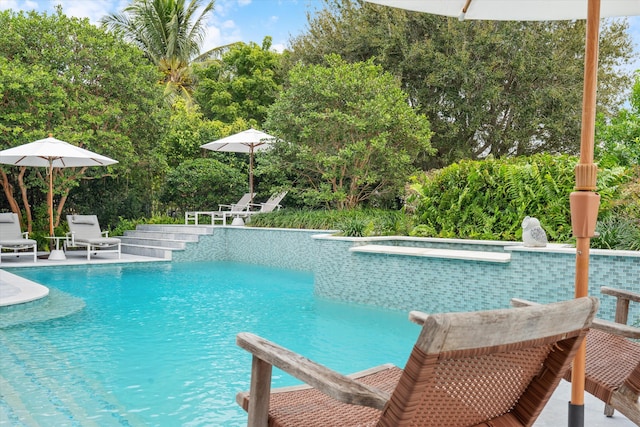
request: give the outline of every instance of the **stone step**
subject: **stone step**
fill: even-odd
[[[200,235],[209,235],[214,233],[214,228],[209,225],[193,225],[173,224],[169,225],[157,224],[139,224],[136,229],[139,231],[150,231],[166,233],[186,233]]]
[[[124,236],[129,237],[133,237],[151,239],[173,240],[189,242],[197,242],[201,234],[197,234],[184,232],[179,233],[173,232],[152,231],[148,231],[136,229],[137,230],[128,230],[124,232]]]
[[[182,240],[177,240],[166,238],[149,238],[141,237],[121,236],[120,239],[123,244],[136,245],[156,247],[160,247],[170,249],[185,249],[187,242]]]
[[[164,247],[160,247],[139,245],[128,244],[122,243],[121,248],[121,252],[127,254],[149,257],[170,260],[172,259],[172,252],[174,249]]]

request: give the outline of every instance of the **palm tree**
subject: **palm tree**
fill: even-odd
[[[202,0],[191,0],[187,6],[185,0],[135,0],[120,13],[110,14],[101,20],[102,25],[112,31],[119,33],[127,40],[140,47],[148,58],[157,66],[164,76],[165,92],[170,95],[182,94],[190,101],[193,82],[190,67],[192,61],[209,57],[228,48],[228,46],[218,47],[201,55],[200,50],[206,34],[206,19],[213,10],[215,0],[209,0],[197,17],[198,10],[202,4]]]

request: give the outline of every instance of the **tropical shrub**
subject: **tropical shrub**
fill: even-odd
[[[328,210],[311,210],[283,209],[272,213],[256,215],[252,217],[248,225],[258,227],[290,228],[326,230],[339,230],[340,234],[352,237],[358,237],[379,235],[407,235],[412,226],[412,218],[406,215],[404,211],[396,211],[376,209]]]
[[[437,237],[512,240],[521,240],[521,221],[527,215],[537,217],[545,229],[550,241],[563,242],[572,241],[572,232],[570,218],[569,195],[574,189],[575,181],[574,168],[577,162],[575,156],[540,154],[529,157],[519,157],[496,160],[492,159],[480,161],[462,161],[415,179],[408,202],[416,208],[418,226],[412,231],[412,235]],[[609,215],[623,183],[632,179],[624,168],[613,168],[600,171],[598,178],[598,190],[602,199],[600,212],[602,217]]]
[[[248,178],[243,172],[227,164],[215,159],[202,159],[186,160],[176,168],[167,174],[163,188],[163,192],[160,199],[172,210],[182,211],[189,210],[206,210],[217,209],[218,204],[229,203],[238,199],[248,191]]]

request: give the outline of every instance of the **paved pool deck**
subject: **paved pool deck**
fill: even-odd
[[[69,252],[64,260],[51,260],[44,258],[40,258],[34,263],[31,257],[19,258],[5,258],[0,264],[0,306],[13,304],[21,300],[25,302],[34,300],[34,293],[38,293],[43,297],[41,288],[25,285],[25,279],[15,279],[13,275],[1,271],[4,268],[20,268],[91,264],[92,265],[143,262],[171,262],[165,259],[151,258],[126,254],[122,254],[119,260],[115,254],[105,254],[101,256],[97,256],[88,261],[83,253],[77,253]],[[558,427],[567,426],[567,414],[571,391],[570,383],[562,381],[537,421],[534,427]],[[632,427],[636,425],[619,413],[615,413],[613,417],[607,417],[603,415],[604,404],[593,396],[585,394],[585,427]]]

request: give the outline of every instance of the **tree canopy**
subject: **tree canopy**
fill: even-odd
[[[320,64],[327,53],[335,52],[351,63],[373,57],[388,71],[399,77],[412,105],[429,118],[434,134],[431,142],[438,150],[438,155],[423,164],[424,169],[442,166],[463,158],[481,158],[490,154],[496,157],[542,152],[575,154],[579,151],[584,48],[585,21],[533,22],[459,21],[454,19],[375,5],[357,0],[324,0],[326,7],[310,19],[309,30],[292,41],[289,63]],[[608,21],[601,31],[598,111],[607,116],[615,112],[628,79],[619,69],[631,57],[631,44],[626,21]]]
[[[0,147],[8,148],[46,137],[50,132],[56,137],[118,160],[120,164],[106,168],[68,168],[55,170],[55,193],[57,209],[57,224],[70,190],[84,180],[107,176],[117,179],[118,175],[136,177],[145,172],[134,166],[142,162],[148,162],[153,152],[152,140],[161,131],[162,93],[156,83],[159,76],[156,69],[144,58],[139,50],[94,26],[85,19],[68,18],[59,10],[53,14],[0,12],[0,95]],[[0,184],[13,211],[26,213],[30,230],[32,225],[31,206],[37,208],[43,202],[47,180],[44,171],[38,168],[20,168],[2,165]]]
[[[203,7],[202,0],[192,0],[187,4],[185,0],[135,0],[121,12],[109,15],[102,19],[103,26],[122,35],[125,39],[139,47],[152,62],[157,65],[164,76],[164,80],[170,93],[180,92],[189,98],[193,83],[190,67],[190,62],[200,55],[200,50],[204,41],[207,17],[214,9],[214,0],[209,0]]]
[[[349,64],[336,55],[328,55],[324,65],[296,66],[290,72],[289,85],[270,109],[265,127],[285,141],[276,144],[273,154],[279,171],[284,171],[302,187],[308,202],[323,203],[340,208],[352,208],[365,201],[382,201],[400,196],[407,178],[415,170],[413,162],[419,155],[430,152],[429,138],[431,134],[427,118],[416,113],[406,102],[406,95],[400,88],[395,78],[371,61]]]
[[[271,37],[265,37],[261,47],[255,43],[239,43],[233,46],[218,60],[201,63],[193,68],[198,78],[198,86],[194,96],[208,118],[228,122],[232,122],[240,118],[258,127],[264,122],[268,108],[275,100],[282,88],[284,76],[281,70],[281,54],[271,50]]]

